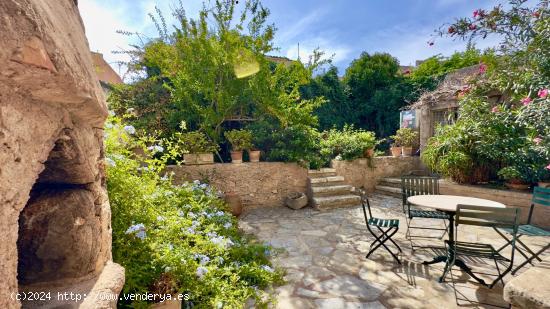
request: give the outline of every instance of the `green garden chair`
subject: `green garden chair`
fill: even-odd
[[[535,236],[550,237],[550,230],[536,226],[531,223],[533,214],[535,207],[539,207],[550,206],[550,188],[535,187],[533,192],[532,201],[529,212],[527,223],[519,226],[518,230],[517,243],[520,245],[517,249],[519,253],[523,255],[526,260],[515,268],[512,272],[513,275],[520,269],[529,263],[532,264],[533,260],[536,259],[540,262],[541,260],[539,256],[550,247],[550,242],[537,252],[533,252],[528,246],[519,239],[522,236]],[[503,238],[507,240],[507,243],[498,250],[499,252],[511,245],[511,240],[504,234],[511,234],[511,229],[500,229],[494,228]]]
[[[402,201],[403,211],[406,215],[407,230],[406,237],[410,241],[412,250],[416,249],[412,240],[414,238],[435,238],[442,239],[447,232],[447,220],[449,219],[449,215],[444,212],[433,210],[425,210],[414,207],[407,202],[407,197],[418,195],[435,195],[439,194],[439,178],[434,176],[424,176],[409,175],[401,177],[402,197]],[[423,225],[421,226],[415,226],[411,224],[414,218],[437,219],[442,219],[445,226],[444,228]],[[411,229],[426,230],[436,230],[443,231],[442,235],[438,237],[415,235],[411,235]]]
[[[503,277],[512,270],[515,250],[515,244],[519,221],[519,208],[496,208],[483,206],[467,205],[458,205],[455,220],[456,229],[452,240],[446,240],[447,252],[447,260],[444,271],[443,279],[449,271],[455,295],[456,303],[460,305],[454,277],[452,273],[452,268],[457,260],[463,261],[464,256],[473,259],[477,258],[493,260],[497,271],[496,277],[490,284],[486,284],[482,279],[480,282],[489,288],[493,288],[495,284],[499,281],[504,285]],[[505,228],[511,231],[512,238],[510,242],[512,249],[509,257],[502,256],[491,244],[466,242],[458,241],[458,225],[469,226],[474,226],[498,228]],[[465,271],[472,277],[479,281],[474,274],[468,267]],[[502,273],[498,264],[507,266]],[[467,299],[461,299],[471,303],[474,302]],[[484,273],[486,276],[491,274]],[[470,231],[463,228],[464,231]],[[498,306],[494,304],[487,305]]]
[[[382,219],[373,217],[368,197],[364,191],[360,190],[362,205],[362,207],[366,225],[368,230],[375,238],[374,242],[370,246],[369,252],[367,253],[366,258],[367,258],[377,249],[381,246],[385,248],[400,265],[401,263],[397,255],[398,254],[403,252],[395,241],[391,237],[397,233],[399,226],[399,219]],[[397,254],[391,251],[385,244],[389,240],[398,250]],[[377,229],[379,234],[372,230],[372,226]]]

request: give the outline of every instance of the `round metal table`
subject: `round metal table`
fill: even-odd
[[[464,196],[444,195],[417,195],[408,197],[407,201],[409,204],[421,207],[435,209],[447,213],[449,216],[449,245],[452,245],[454,238],[454,216],[456,213],[458,205],[472,205],[499,208],[505,208],[506,206],[501,203],[489,200]],[[470,268],[460,259],[456,259],[455,264],[479,282],[485,284],[484,280],[476,276],[472,272]],[[447,259],[452,259],[453,257],[445,255],[437,256],[431,261],[427,261],[422,264],[432,264],[442,262],[447,262]],[[438,281],[442,282],[445,279],[443,274]]]

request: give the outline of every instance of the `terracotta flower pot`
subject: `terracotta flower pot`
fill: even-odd
[[[231,157],[232,163],[242,163],[243,151],[231,151]]]
[[[183,156],[185,165],[194,165],[198,164],[199,160],[199,155],[197,154],[184,154]]]
[[[402,155],[405,157],[412,156],[413,152],[413,147],[402,147]]]
[[[226,203],[230,206],[231,212],[234,216],[238,217],[242,212],[242,202],[240,196],[236,193],[230,192],[225,194],[225,198]]]
[[[393,146],[395,147],[391,147],[391,153],[393,157],[397,157],[401,156],[402,151],[402,147],[398,146]]]
[[[261,151],[257,150],[249,150],[249,156],[250,162],[258,162],[260,161],[260,157]]]
[[[369,148],[364,151],[364,157],[369,158],[375,157],[374,156],[374,148]]]
[[[212,153],[200,153],[199,155],[198,153],[199,159],[199,164],[213,164],[214,162],[214,154]]]
[[[528,190],[530,185],[529,184],[517,179],[511,179],[507,181],[506,180],[505,185],[506,187],[513,190]]]

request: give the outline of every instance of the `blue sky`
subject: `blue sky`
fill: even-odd
[[[278,29],[275,38],[275,45],[280,48],[274,54],[296,59],[298,54],[298,42],[300,46],[300,57],[305,60],[313,49],[318,47],[329,55],[333,55],[333,61],[342,75],[351,61],[359,56],[361,52],[387,52],[396,57],[402,65],[411,65],[416,60],[424,59],[435,54],[451,55],[455,50],[464,50],[466,43],[445,38],[437,38],[434,45],[430,47],[427,43],[436,28],[460,16],[470,16],[476,8],[489,8],[495,5],[497,1],[481,0],[337,0],[263,0],[264,5],[271,10],[270,21],[274,23]],[[130,40],[126,37],[115,33],[116,30],[136,31],[154,37],[157,31],[147,15],[157,6],[168,16],[174,0],[79,0],[79,6],[86,30],[91,50],[103,53],[108,62],[125,59],[111,52],[126,47]],[[182,0],[189,16],[195,16],[202,5],[200,0]],[[494,38],[478,43],[479,48],[491,47],[497,42]]]

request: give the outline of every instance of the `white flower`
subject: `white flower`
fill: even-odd
[[[158,217],[157,215],[157,221],[165,221],[165,218],[164,217],[159,215]]]
[[[105,126],[105,128],[109,129],[113,128],[113,124],[111,123],[106,123]]]
[[[135,128],[131,125],[128,125],[124,127],[124,129],[128,134],[132,135],[136,133],[136,132]]]
[[[158,145],[153,145],[155,146],[151,146],[147,148],[149,151],[156,152],[163,152],[164,150],[164,148],[162,146]]]
[[[341,155],[337,155],[335,158],[335,160],[340,161],[342,160],[342,156]]]
[[[115,116],[115,112],[114,111],[110,111],[108,112],[110,116]]]
[[[208,269],[202,266],[199,266],[196,271],[196,275],[200,278],[202,279],[204,275],[208,272]]]
[[[271,273],[274,272],[274,269],[267,265],[262,265],[261,268],[266,271]]]
[[[224,263],[224,259],[222,257],[218,257],[218,264],[220,264],[220,265]]]
[[[231,222],[228,222],[224,224],[224,228],[228,229],[232,227],[232,226]]]
[[[166,273],[170,272],[171,268],[172,267],[166,266],[164,270],[165,274]]]
[[[128,113],[130,113],[134,112],[135,109],[133,108],[129,108],[125,111]]]
[[[188,212],[188,217],[192,218],[193,219],[194,219],[198,216],[196,214],[192,212]]]
[[[198,185],[200,185],[200,181],[199,180],[195,180],[194,179],[193,184]]]
[[[178,216],[180,217],[184,217],[185,215],[185,214],[182,210],[178,210]]]
[[[168,247],[169,251],[172,251],[174,247],[172,244],[169,244]]]
[[[145,228],[144,224],[140,223],[139,224],[135,224],[129,227],[125,233],[128,234],[133,233],[137,231],[145,230]]]
[[[107,157],[106,159],[105,157],[105,161],[106,161],[108,165],[113,167],[116,166],[116,162],[112,159]]]

